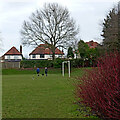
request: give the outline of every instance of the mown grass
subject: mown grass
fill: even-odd
[[[2,69],[2,75],[14,75],[29,74],[36,74],[36,69]],[[71,72],[74,77],[74,75],[77,76],[83,75],[79,73],[81,72],[79,71],[84,71],[86,69],[92,69],[90,68],[71,68]],[[62,72],[61,68],[48,68],[48,74],[62,74]],[[40,74],[44,73],[44,68],[40,68]],[[66,67],[65,72],[66,73],[68,73],[68,69]]]
[[[27,74],[36,74],[36,69],[28,69],[30,70],[26,69],[3,69],[2,72],[3,75],[14,75]],[[61,69],[59,68],[60,69],[55,69],[49,68],[51,69],[48,69],[49,74],[61,74]],[[40,68],[40,74],[44,73],[44,68]]]
[[[30,74],[30,70],[27,74],[20,72],[20,73],[16,75],[12,75],[10,70],[6,70],[9,75],[4,75],[6,74],[4,70],[3,71],[3,97],[3,101],[2,105],[3,113],[2,112],[3,118],[86,118],[86,115],[90,114],[89,113],[89,109],[88,107],[85,111],[84,109],[85,108],[81,106],[81,113],[78,109],[80,108],[77,104],[73,104],[76,102],[75,99],[73,81],[74,76],[83,75],[83,69],[74,69],[71,74],[71,78],[68,78],[68,76],[66,73],[64,78],[59,72],[58,74],[59,69],[58,68],[57,74],[52,74],[53,71],[51,69],[51,73],[47,77],[45,76],[41,76],[40,74],[39,78],[36,74]],[[96,117],[91,115],[89,118],[94,118]],[[17,70],[12,70],[15,71]]]

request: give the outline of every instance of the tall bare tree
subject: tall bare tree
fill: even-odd
[[[78,28],[75,24],[75,22],[70,16],[70,14],[67,8],[63,7],[56,3],[48,3],[50,4],[45,4],[43,9],[41,10],[36,10],[36,12],[32,14],[29,20],[30,21],[24,21],[24,23],[21,31],[22,39],[22,43],[25,45],[37,45],[37,47],[40,43],[44,43],[48,45],[48,46],[51,50],[53,54],[53,60],[55,57],[55,49],[58,47],[67,47],[68,43],[69,43],[76,39],[75,38],[78,33],[79,29]]]

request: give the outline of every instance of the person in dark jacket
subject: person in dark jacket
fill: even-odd
[[[48,70],[46,66],[45,69],[45,73],[47,77],[47,75]]]
[[[40,70],[38,67],[36,71],[38,76],[39,76]]]

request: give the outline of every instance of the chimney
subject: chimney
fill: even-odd
[[[22,55],[22,45],[20,45],[20,52]]]

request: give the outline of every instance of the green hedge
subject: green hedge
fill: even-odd
[[[59,58],[58,57],[55,61],[51,60],[25,60],[21,61],[21,68],[31,68],[40,67],[38,68],[49,67],[60,68],[62,64],[63,60],[62,60]]]
[[[33,68],[37,67],[41,68],[46,67],[61,68],[62,67],[62,63],[63,61],[67,61],[67,58],[66,60],[64,59],[65,60],[58,58],[57,59],[53,61],[54,60],[25,60],[21,61],[21,68]],[[72,59],[71,61],[70,59],[71,67],[76,67],[74,68],[79,67],[87,67],[94,66],[90,63],[92,62],[89,60],[84,61],[83,59]],[[66,64],[65,66],[67,66]]]

